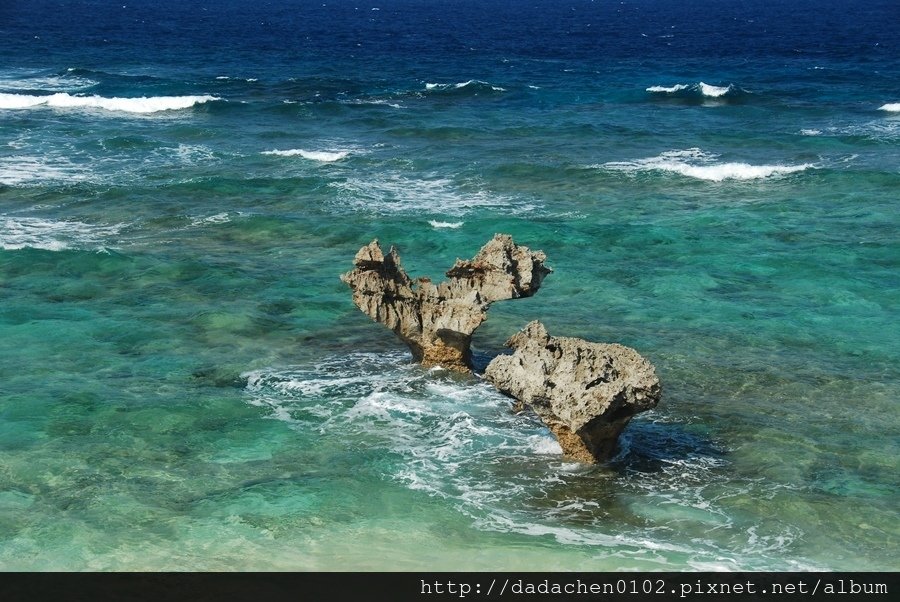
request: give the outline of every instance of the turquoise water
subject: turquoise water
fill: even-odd
[[[299,2],[180,4],[137,2],[121,9],[81,0],[65,18],[44,1],[3,8],[0,73],[0,568],[7,570],[898,570],[898,340],[900,141],[900,45],[888,1],[848,18],[837,2],[777,9],[762,1],[733,14],[727,5],[683,9],[666,2],[462,5],[458,10],[410,0],[327,7]],[[534,298],[496,303],[473,341],[481,363],[503,350],[503,340],[531,319],[540,318],[552,333],[630,345],[654,363],[663,385],[663,402],[627,427],[619,454],[605,466],[567,463],[548,430],[477,378],[419,368],[393,334],[356,310],[339,275],[370,239],[397,246],[410,273],[437,277],[459,257],[470,257],[497,231],[546,254],[554,271]]]

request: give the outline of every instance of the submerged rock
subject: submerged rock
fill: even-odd
[[[614,451],[619,434],[636,413],[654,408],[660,399],[661,388],[653,366],[633,349],[617,344],[595,343],[576,338],[550,336],[541,322],[533,321],[507,341],[506,345],[514,350],[514,354],[497,356],[487,366],[484,376],[501,391],[517,399],[522,406],[531,408],[553,432],[567,457],[586,462],[599,462],[608,459]]]
[[[411,279],[402,268],[399,255],[393,246],[385,256],[376,239],[359,250],[354,259],[355,268],[341,276],[341,280],[350,286],[355,304],[371,318],[388,326],[409,346],[415,359],[426,366],[439,365],[458,371],[470,371],[470,347],[472,334],[485,319],[490,304],[496,301],[531,296],[537,292],[544,277],[553,270],[543,265],[546,258],[543,252],[516,245],[508,234],[497,234],[470,260],[458,260],[446,273],[447,279],[436,285],[428,278]]]

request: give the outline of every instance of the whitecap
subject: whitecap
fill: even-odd
[[[887,103],[878,108],[879,110],[889,112],[900,112],[900,103]]]
[[[249,82],[250,83],[258,81],[258,78],[242,78],[227,76],[218,76],[214,79],[222,81],[228,81],[233,80]]]
[[[818,136],[822,134],[822,131],[817,129],[801,129],[799,134],[806,136]]]
[[[28,248],[59,251],[71,248],[101,250],[109,248],[109,238],[119,233],[122,225],[97,225],[72,220],[60,221],[37,218],[0,216],[0,248],[7,250],[16,250]]]
[[[724,87],[707,84],[703,82],[699,82],[698,85],[700,92],[705,96],[712,98],[717,98],[723,96],[732,90],[732,86],[731,85]]]
[[[720,98],[736,90],[733,85],[723,86],[714,86],[701,81],[695,84],[677,84],[669,86],[656,85],[646,88],[647,92],[659,94],[667,94],[674,95],[686,91],[690,93],[697,94],[709,98]]]
[[[350,155],[350,151],[345,150],[331,151],[312,151],[301,149],[290,149],[286,150],[276,150],[264,151],[260,154],[287,157],[299,156],[309,160],[323,162],[335,162],[343,159]]]
[[[610,162],[595,167],[629,173],[652,171],[666,172],[707,181],[720,182],[724,180],[754,180],[800,172],[816,166],[807,163],[796,165],[770,164],[756,165],[740,162],[717,163],[718,155],[704,152],[697,147],[692,149],[668,151],[654,157],[632,161]]]
[[[502,87],[493,85],[488,82],[473,79],[452,84],[448,83],[426,83],[425,88],[428,90],[459,90],[467,88],[487,88],[497,92],[504,92],[507,90]]]
[[[433,220],[429,220],[429,224],[434,228],[438,229],[442,228],[457,229],[461,227],[464,222],[448,222]]]
[[[100,109],[109,111],[145,114],[167,111],[187,109],[196,105],[221,99],[210,95],[168,96],[129,98],[73,95],[66,93],[59,93],[48,95],[33,95],[0,93],[0,109],[23,109],[39,107]]]
[[[684,84],[676,84],[676,85],[667,87],[665,86],[653,86],[646,88],[646,92],[657,93],[674,93],[683,90],[687,89],[691,86]]]

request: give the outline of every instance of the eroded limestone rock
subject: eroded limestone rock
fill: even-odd
[[[393,246],[385,256],[376,239],[359,250],[354,259],[354,269],[341,275],[341,280],[350,286],[355,304],[371,318],[388,326],[409,346],[415,359],[425,365],[439,365],[458,371],[470,371],[470,347],[472,334],[485,319],[490,304],[496,301],[530,296],[538,291],[543,278],[553,270],[542,264],[547,259],[543,252],[516,245],[508,234],[497,234],[470,260],[458,260],[446,274],[448,279],[436,285],[428,278],[411,279],[402,268],[399,255]]]
[[[517,399],[521,405],[532,409],[555,434],[566,456],[585,462],[599,462],[608,459],[614,451],[619,434],[635,414],[655,407],[660,399],[661,388],[653,366],[633,349],[617,344],[595,343],[576,338],[550,336],[541,322],[533,321],[507,341],[506,345],[514,350],[513,354],[496,356],[487,367],[484,376],[501,391]]]

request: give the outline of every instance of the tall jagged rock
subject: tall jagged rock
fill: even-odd
[[[538,291],[543,278],[553,270],[543,264],[547,257],[542,252],[515,245],[510,235],[497,234],[470,260],[458,260],[446,274],[448,279],[436,285],[427,277],[412,280],[402,268],[399,255],[393,246],[385,256],[376,239],[359,250],[354,259],[354,269],[341,275],[341,280],[350,286],[355,304],[371,318],[388,326],[409,346],[415,359],[426,366],[439,365],[458,371],[470,371],[470,347],[472,334],[485,319],[490,304],[496,301],[531,296]]]
[[[499,389],[533,410],[557,437],[565,455],[584,462],[599,462],[608,459],[614,451],[619,434],[635,414],[655,407],[660,399],[661,388],[653,366],[633,349],[617,344],[595,343],[576,338],[550,336],[541,322],[533,321],[507,341],[506,345],[514,350],[513,354],[496,356],[486,368],[484,377]]]

